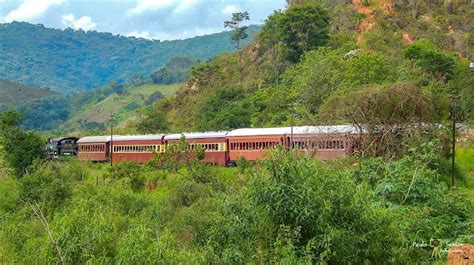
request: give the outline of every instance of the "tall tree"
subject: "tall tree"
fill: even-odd
[[[0,114],[0,144],[3,148],[4,154],[4,158],[10,166],[10,167],[14,169],[17,176],[22,176],[35,159],[40,158],[44,151],[44,147],[40,136],[33,132],[24,132],[19,126],[22,116],[10,110]]]
[[[247,30],[248,26],[242,26],[241,23],[250,19],[248,11],[243,12],[232,13],[232,18],[224,23],[225,28],[229,28],[231,31],[231,38],[239,52],[239,64],[240,82],[242,82],[242,54],[241,47],[242,41],[248,37]]]
[[[266,42],[273,43],[274,48],[276,43],[281,43],[283,47],[282,52],[283,58],[292,63],[298,62],[302,54],[306,52],[317,48],[326,44],[329,38],[329,17],[328,12],[319,5],[310,3],[311,4],[303,4],[293,5],[283,12],[278,12],[272,15],[266,22],[261,34]]]

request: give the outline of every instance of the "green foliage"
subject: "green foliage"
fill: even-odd
[[[138,131],[142,133],[147,133],[166,132],[168,129],[168,124],[165,118],[164,113],[154,106],[150,106],[146,108],[141,110],[144,114],[145,118],[141,120],[139,124],[137,126]]]
[[[375,53],[363,53],[356,58],[349,61],[348,66],[348,78],[354,87],[355,86],[370,84],[382,84],[386,82],[392,82],[396,80],[395,75],[394,66],[389,63],[389,62],[383,55]]]
[[[10,81],[0,79],[0,111],[4,111],[11,107],[15,107],[27,104],[33,100],[37,100],[42,98],[56,95],[56,92],[48,89],[39,88]]]
[[[201,123],[197,126],[199,130],[226,130],[250,126],[250,115],[251,113],[246,103],[242,100],[244,97],[244,91],[241,89],[227,89],[225,90],[220,90],[216,95],[209,98],[206,101],[202,106],[200,113],[200,119]]]
[[[418,66],[422,68],[427,72],[433,75],[438,78],[443,78],[441,79],[447,80],[451,79],[453,76],[456,64],[455,60],[450,56],[438,51],[429,41],[425,40],[420,40],[407,46],[405,50],[405,57],[411,60]]]
[[[164,67],[158,70],[151,73],[149,77],[154,84],[166,84],[179,83],[183,82],[187,80],[189,76],[189,72],[193,63],[193,61],[188,57],[173,57],[166,63]]]
[[[240,24],[245,21],[250,19],[249,17],[249,13],[246,11],[242,12],[233,13],[232,18],[229,20],[224,22],[224,26],[225,28],[229,28],[231,31],[231,40],[235,43],[235,47],[240,50],[240,43],[248,37],[247,30],[248,26],[241,26]]]
[[[308,51],[315,49],[326,44],[328,40],[328,28],[330,19],[326,10],[315,4],[304,4],[291,6],[283,12],[277,12],[268,18],[262,30],[261,37],[272,42],[281,42],[283,47],[283,57],[291,62],[296,62],[300,60],[301,55]]]
[[[145,177],[142,173],[143,171],[138,163],[134,161],[129,161],[125,162],[121,162],[115,164],[109,168],[109,173],[108,177],[114,180],[129,181],[131,186],[131,189],[135,191],[142,190],[145,184]]]
[[[6,263],[56,263],[61,261],[60,252],[67,263],[188,263],[197,264],[220,263],[356,263],[405,263],[434,262],[439,258],[435,249],[415,247],[414,243],[429,242],[433,239],[441,240],[443,250],[448,243],[465,242],[472,208],[457,192],[448,189],[438,172],[436,143],[428,143],[403,159],[386,162],[380,159],[366,159],[357,164],[343,160],[338,163],[320,163],[296,153],[278,150],[259,166],[240,172],[231,168],[218,168],[198,163],[190,163],[173,172],[130,163],[115,164],[112,169],[107,165],[85,163],[78,161],[39,163],[30,168],[29,172],[23,179],[7,178],[0,179],[0,248]],[[147,178],[147,189],[141,184],[133,188],[130,180]],[[95,176],[106,180],[95,186]],[[42,212],[38,216],[33,210]]]
[[[28,167],[32,164],[34,160],[40,158],[44,153],[44,145],[40,136],[33,132],[25,132],[18,126],[23,116],[11,110],[9,110],[0,114],[0,147],[1,145],[4,152],[3,157],[14,171],[18,177],[23,175]]]
[[[51,215],[54,211],[59,209],[72,195],[72,189],[71,184],[73,180],[81,180],[75,177],[81,171],[72,172],[66,168],[62,168],[61,164],[56,162],[46,163],[44,164],[38,163],[34,165],[30,172],[21,178],[22,190],[20,195],[21,201],[40,205],[45,213],[45,215]]]
[[[335,93],[321,106],[319,119],[323,121],[328,120],[353,123],[367,131],[362,139],[364,147],[364,154],[390,157],[406,154],[411,147],[417,146],[428,139],[443,139],[445,132],[435,123],[442,121],[446,116],[447,104],[446,95],[438,95],[427,89],[422,89],[411,83],[396,83],[391,85],[381,86],[364,86],[351,91],[342,91]]]
[[[164,66],[165,62],[178,55],[190,57],[194,60],[205,60],[225,51],[231,51],[235,49],[228,32],[219,33],[182,40],[168,41],[147,40],[140,38],[131,38],[93,31],[74,30],[70,29],[63,30],[46,28],[42,25],[34,25],[22,22],[14,22],[0,25],[0,44],[3,48],[3,57],[0,63],[1,74],[0,78],[12,80],[41,87],[48,87],[60,91],[73,91],[81,89],[88,90],[102,86],[114,80],[121,83],[131,81],[135,74],[142,75],[147,75],[154,70]],[[249,36],[253,36],[259,29],[258,26],[251,26],[248,31]],[[31,36],[35,36],[35,42],[30,41]],[[74,75],[68,74],[73,71]]]
[[[189,143],[185,139],[183,134],[181,140],[177,142],[168,143],[165,149],[165,153],[158,153],[154,154],[153,159],[148,164],[156,168],[160,168],[174,172],[178,172],[182,166],[188,166],[188,170],[191,170],[190,174],[193,174],[193,166],[194,166],[198,163],[204,159],[205,151],[203,147],[197,146],[192,150]],[[198,179],[199,177],[199,167],[196,167],[197,171],[194,173],[198,173]]]
[[[465,233],[470,230],[471,207],[461,195],[455,191],[449,190],[446,183],[439,181],[440,177],[436,170],[430,169],[427,165],[428,161],[406,156],[397,161],[386,163],[379,159],[371,159],[364,161],[360,167],[354,170],[353,177],[357,182],[366,183],[372,187],[380,201],[392,210],[400,219],[399,229],[405,236],[405,244],[412,242],[428,242],[432,239],[441,239],[445,242],[452,242],[457,239],[463,241]],[[409,251],[414,256],[423,255],[427,257],[430,253],[426,249],[414,248]]]
[[[372,262],[383,259],[387,261],[397,260],[401,246],[398,234],[394,226],[395,220],[388,211],[377,205],[368,190],[357,186],[349,177],[335,172],[325,172],[319,169],[311,160],[304,158],[297,158],[296,153],[287,155],[280,150],[270,158],[266,165],[266,171],[258,175],[252,182],[252,196],[256,204],[264,209],[276,224],[283,226],[284,230],[290,229],[292,236],[286,238],[293,241],[284,243],[291,246],[283,249],[285,254],[289,251],[294,252],[297,257],[305,257],[309,250],[313,255],[309,260],[313,262],[344,263],[355,262],[355,263]]]
[[[70,116],[70,110],[71,106],[68,98],[64,97],[51,97],[43,99],[35,100],[29,103],[18,108],[18,111],[24,114],[25,118],[21,124],[27,129],[46,130],[57,127],[60,123],[66,121]]]

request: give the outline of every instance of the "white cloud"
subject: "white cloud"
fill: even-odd
[[[62,16],[62,22],[64,26],[69,27],[76,29],[82,29],[86,31],[90,30],[96,27],[96,23],[92,21],[92,18],[88,16],[84,16],[76,20],[74,15],[72,14],[69,14]]]
[[[181,0],[175,9],[174,12],[181,12],[186,10],[190,8],[198,2],[195,0]]]
[[[62,16],[62,24],[65,26],[70,26],[72,22],[73,22],[75,17],[74,16],[73,14],[69,14]]]
[[[129,15],[137,15],[147,11],[157,10],[162,8],[171,6],[176,3],[176,0],[140,0],[134,8],[130,9],[127,13]]]
[[[168,40],[185,39],[190,38],[196,36],[200,36],[215,33],[221,30],[214,28],[194,28],[196,29],[182,31],[182,32],[173,33],[161,32],[152,33],[148,31],[133,31],[124,35],[128,37],[132,37],[143,38],[153,40]]]
[[[235,13],[239,11],[239,8],[234,5],[229,5],[225,6],[222,12],[227,15],[232,15],[230,14]]]
[[[55,5],[59,5],[65,2],[67,0],[23,0],[23,2],[15,9],[9,12],[4,18],[4,22],[21,21],[30,20],[38,17],[48,10],[49,7]]]

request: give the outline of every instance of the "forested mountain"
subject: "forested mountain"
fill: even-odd
[[[3,111],[10,107],[15,107],[32,101],[38,99],[52,96],[57,94],[57,93],[48,89],[39,88],[10,81],[0,79],[0,111]]]
[[[166,41],[154,41],[138,38],[131,38],[93,31],[74,30],[70,29],[63,30],[47,28],[41,25],[36,25],[20,22],[14,22],[0,25],[0,78],[17,81],[23,83],[41,87],[46,87],[61,91],[72,91],[80,89],[91,89],[99,87],[111,81],[122,82],[129,80],[135,75],[147,75],[163,66],[170,58],[178,56],[187,56],[194,60],[205,60],[226,51],[231,51],[235,48],[229,37],[229,32],[224,32],[182,40]],[[247,41],[251,40],[258,27],[252,25],[249,29],[250,36]]]

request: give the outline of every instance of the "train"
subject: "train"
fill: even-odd
[[[363,133],[358,127],[351,125],[328,125],[326,126],[305,126],[262,128],[242,128],[229,131],[201,132],[196,132],[169,134],[130,135],[95,136],[52,138],[48,141],[48,153],[50,158],[56,158],[60,156],[75,156],[80,160],[98,162],[103,162],[111,160],[118,163],[126,161],[135,161],[139,163],[145,163],[151,160],[155,154],[159,155],[166,152],[167,147],[185,140],[191,152],[199,146],[204,152],[203,162],[221,166],[235,165],[241,159],[252,161],[265,159],[271,150],[281,146],[286,149],[295,149],[321,160],[326,160],[342,158],[351,155],[360,149],[360,137]]]

